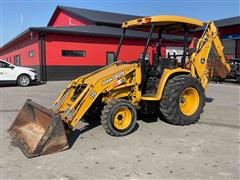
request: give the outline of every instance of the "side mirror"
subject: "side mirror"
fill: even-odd
[[[9,65],[9,68],[14,69],[16,67]]]

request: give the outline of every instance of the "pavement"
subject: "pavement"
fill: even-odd
[[[239,149],[240,147],[240,127],[239,108],[240,104],[239,97],[240,87],[232,84],[210,84],[206,93],[207,97],[207,102],[199,123],[184,127],[171,125],[153,117],[141,118],[138,121],[138,127],[134,133],[124,137],[112,137],[107,134],[101,126],[91,127],[81,122],[78,126],[79,130],[72,147],[66,151],[30,159],[26,158],[19,148],[11,142],[11,139],[7,131],[26,99],[30,98],[36,102],[46,107],[50,107],[54,100],[67,84],[67,81],[58,81],[24,88],[15,86],[5,87],[0,87],[0,116],[1,126],[0,131],[1,135],[0,139],[1,145],[1,179],[108,179],[217,179],[239,179],[240,159]]]

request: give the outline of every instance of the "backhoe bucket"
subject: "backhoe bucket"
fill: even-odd
[[[9,129],[9,132],[12,137],[14,142],[18,145],[25,155],[29,158],[42,155],[44,154],[48,154],[64,150],[70,147],[67,140],[66,134],[63,123],[61,119],[60,115],[36,103],[31,100],[27,100]]]

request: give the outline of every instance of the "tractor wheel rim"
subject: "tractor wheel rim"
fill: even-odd
[[[180,108],[181,112],[186,116],[190,116],[194,114],[197,110],[199,106],[200,99],[198,91],[194,88],[191,87],[187,88],[182,92],[182,93],[179,100]]]
[[[130,110],[128,108],[124,107],[119,109],[115,112],[113,120],[113,123],[115,127],[116,128],[120,130],[124,130],[124,129],[128,128],[131,123],[132,119],[132,114]]]
[[[23,77],[20,79],[20,83],[23,85],[27,85],[29,83],[29,79],[27,77]]]

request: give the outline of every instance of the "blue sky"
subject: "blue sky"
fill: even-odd
[[[72,0],[62,0],[57,1],[45,0],[0,0],[1,29],[0,36],[1,36],[0,45],[1,46],[22,32],[29,27],[35,27],[46,26],[57,5],[61,5],[84,8],[106,11],[123,13],[146,16],[149,15],[181,15],[196,18],[204,21],[209,20],[213,20],[240,15],[240,4],[239,0],[166,0],[118,0],[113,1],[107,0],[90,0],[86,1]]]

